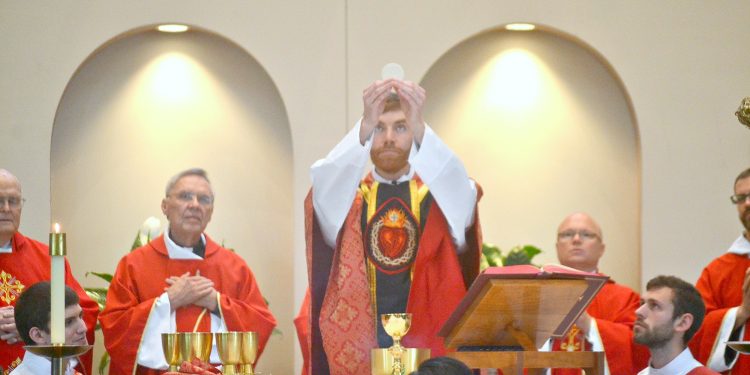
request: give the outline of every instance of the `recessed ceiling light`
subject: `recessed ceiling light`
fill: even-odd
[[[187,25],[175,24],[165,24],[157,26],[157,30],[163,32],[178,33],[187,31],[188,30],[188,26]]]
[[[535,25],[528,23],[512,23],[505,26],[506,30],[517,31],[530,31],[535,29]]]

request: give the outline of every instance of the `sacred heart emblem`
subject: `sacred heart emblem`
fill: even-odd
[[[395,258],[401,255],[405,249],[405,247],[407,240],[407,234],[404,228],[398,228],[382,227],[378,235],[378,244],[383,254],[389,258]]]
[[[365,240],[367,256],[379,270],[392,274],[408,270],[416,255],[418,244],[418,232],[417,225],[403,203],[393,198],[382,205],[382,209],[377,212],[373,220],[368,226]]]
[[[381,251],[385,256],[392,259],[401,255],[405,249],[408,238],[408,236],[404,227],[406,220],[405,215],[400,209],[391,209],[383,216],[383,225],[378,234],[378,244]]]

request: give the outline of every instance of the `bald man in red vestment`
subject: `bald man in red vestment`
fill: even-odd
[[[111,356],[110,374],[151,374],[163,372],[168,367],[161,348],[161,332],[201,332],[254,331],[258,333],[259,353],[263,349],[276,323],[261,294],[252,272],[243,259],[231,251],[220,246],[204,233],[213,211],[214,194],[206,173],[201,169],[189,169],[173,177],[167,185],[166,196],[162,202],[162,210],[169,220],[169,230],[144,246],[126,255],[119,263],[109,290],[107,304],[100,318],[106,347]],[[214,342],[210,363],[220,363]]]
[[[635,312],[640,303],[640,296],[628,287],[609,280],[603,287],[564,339],[553,340],[553,350],[580,351],[605,351],[605,374],[620,375],[635,374],[646,365],[647,356],[643,357],[642,353],[647,353],[645,348],[638,350],[632,344],[632,329],[635,319]],[[599,272],[598,263],[605,250],[602,231],[598,223],[586,213],[574,213],[565,218],[558,228],[556,247],[559,261],[563,265],[587,272]],[[553,375],[580,375],[582,370],[574,369],[553,369]]]
[[[0,365],[1,369],[0,374],[7,375],[22,361],[24,354],[23,343],[17,331],[14,319],[14,307],[20,294],[27,288],[40,281],[50,281],[50,258],[48,245],[25,236],[18,231],[23,204],[21,185],[17,178],[7,170],[0,168]],[[88,343],[94,344],[94,329],[99,311],[98,306],[85,292],[73,276],[66,258],[65,265],[65,283],[75,291],[79,298],[84,320],[88,329],[87,334]],[[80,358],[79,371],[91,374],[92,362],[92,353],[88,352]]]

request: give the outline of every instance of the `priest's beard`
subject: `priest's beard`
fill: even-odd
[[[371,149],[371,158],[379,174],[387,174],[391,175],[396,174],[403,170],[409,170],[405,167],[408,165],[409,150],[405,150],[392,146],[386,146],[376,149]]]
[[[655,327],[650,327],[646,330],[643,326],[637,326],[641,329],[634,332],[634,341],[639,344],[645,345],[652,349],[656,349],[664,347],[674,336],[674,332],[672,329],[672,322],[668,322],[670,323]]]
[[[747,207],[741,216],[741,220],[746,231],[746,236],[750,236],[750,207]]]

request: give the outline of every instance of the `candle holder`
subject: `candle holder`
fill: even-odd
[[[49,233],[49,252],[50,256],[67,256],[66,241],[66,233]]]
[[[94,346],[90,345],[67,345],[57,344],[55,345],[32,345],[24,346],[25,350],[37,355],[50,359],[52,363],[51,370],[51,375],[65,375],[64,360],[67,359],[79,356],[90,350]]]

